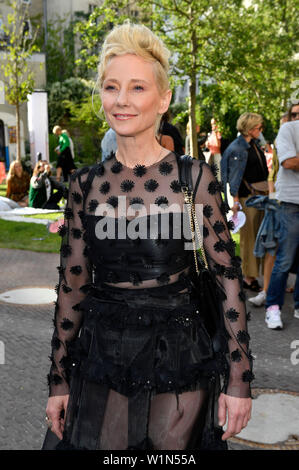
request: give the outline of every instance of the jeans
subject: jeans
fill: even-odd
[[[267,293],[266,308],[272,305],[277,305],[281,308],[284,303],[284,298],[288,275],[296,257],[297,250],[299,250],[299,205],[295,204],[281,202],[281,219],[280,234],[275,263],[273,268],[269,286]],[[294,295],[295,309],[299,309],[299,267],[298,264],[296,272],[297,274]]]

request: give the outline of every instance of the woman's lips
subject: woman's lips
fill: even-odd
[[[126,120],[134,117],[137,115],[130,114],[126,114],[118,113],[113,115],[116,119],[121,120]]]

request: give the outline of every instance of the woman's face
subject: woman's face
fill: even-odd
[[[171,93],[169,89],[165,94],[160,94],[156,81],[153,64],[146,61],[142,58],[132,54],[128,54],[121,56],[117,56],[111,59],[106,68],[105,75],[101,92],[102,105],[109,125],[115,130],[118,135],[127,137],[140,135],[148,131],[155,132],[157,118],[159,114],[163,114],[168,108],[171,97]]]
[[[14,169],[15,173],[18,177],[22,176],[22,173],[23,169],[21,163],[17,162],[16,164],[15,162]]]
[[[252,138],[257,140],[262,130],[262,124],[259,124],[257,125],[248,131],[248,135]]]

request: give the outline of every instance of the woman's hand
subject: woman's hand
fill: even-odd
[[[222,440],[225,440],[241,432],[242,429],[246,427],[251,417],[252,402],[251,398],[240,398],[234,397],[221,393],[219,398],[218,405],[218,418],[220,427],[225,425],[226,419],[227,414],[228,416],[228,423],[227,428],[222,437]]]
[[[50,430],[62,441],[65,420],[67,407],[68,403],[69,395],[63,395],[61,396],[54,396],[49,398],[48,401],[46,411],[46,415],[52,424]]]
[[[235,201],[232,207],[231,206],[232,213],[233,211],[233,216],[235,216],[238,211],[242,209],[241,208],[239,201]]]

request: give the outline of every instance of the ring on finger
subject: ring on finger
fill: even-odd
[[[52,426],[52,421],[51,420],[47,415],[46,418],[45,417],[48,426],[49,428],[50,430]]]

